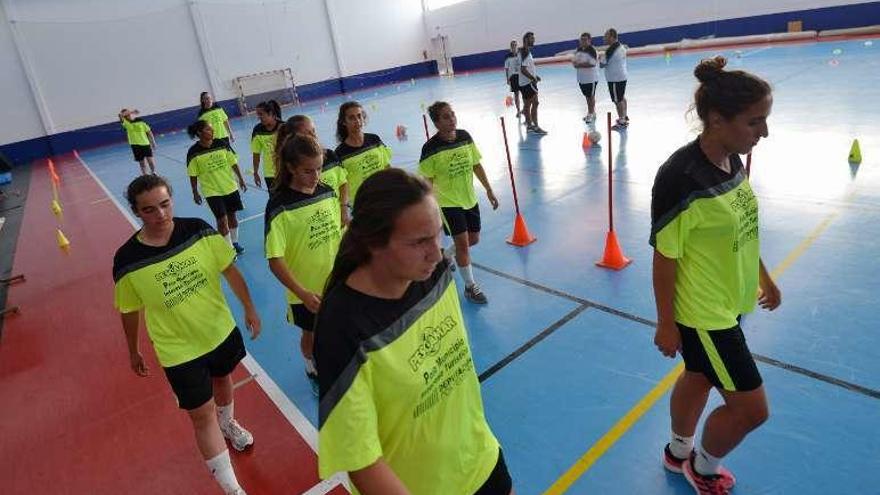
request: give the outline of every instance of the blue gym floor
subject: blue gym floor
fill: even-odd
[[[738,477],[737,493],[796,494],[878,493],[880,402],[880,265],[875,258],[880,241],[880,41],[862,40],[707,51],[631,59],[627,95],[632,124],[624,134],[613,133],[615,228],[631,265],[618,273],[597,268],[607,228],[607,136],[604,113],[613,109],[603,82],[598,91],[600,146],[582,150],[584,103],[569,65],[540,66],[540,125],[550,132],[545,138],[526,134],[504,102],[506,88],[502,71],[491,71],[396,84],[352,94],[369,112],[368,132],[378,133],[394,152],[393,164],[414,171],[424,139],[422,108],[439,99],[452,102],[462,128],[473,134],[502,207],[493,213],[479,187],[483,217],[482,241],[473,251],[477,277],[491,301],[485,307],[462,302],[490,423],[501,441],[519,495],[544,493],[672,370],[676,362],[663,357],[652,344],[655,311],[651,281],[650,200],[654,172],[669,154],[695,137],[696,123],[685,117],[696,82],[691,71],[699,59],[722,52],[733,67],[753,72],[772,82],[775,100],[768,137],[753,152],[752,183],[760,199],[762,256],[783,292],[783,305],[774,313],[759,311],[745,318],[744,328],[763,375],[771,404],[771,419],[724,461]],[[247,251],[239,261],[264,320],[263,336],[247,345],[253,357],[312,422],[316,423],[317,404],[304,375],[297,330],[285,324],[283,290],[269,271],[261,249],[266,192],[252,187],[243,197],[241,239]],[[682,476],[667,474],[658,459],[669,434],[667,392],[630,427],[573,483],[568,493],[623,494],[692,494]],[[176,215],[211,218],[207,207],[193,205],[183,163],[191,141],[181,132],[158,136],[157,168],[176,187]],[[139,172],[126,144],[81,152],[81,157],[121,202],[125,185]],[[522,249],[504,243],[512,230],[514,211],[499,119],[506,119],[521,209],[537,242]],[[300,111],[313,117],[324,145],[333,148],[336,110],[346,96],[285,109],[285,118]],[[233,120],[242,172],[251,181],[250,132],[256,118]],[[852,139],[859,138],[864,161],[859,168],[846,161]],[[407,126],[408,141],[396,140],[395,126]],[[720,400],[714,393],[709,408]]]

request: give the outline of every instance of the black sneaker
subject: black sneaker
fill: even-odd
[[[242,254],[245,250],[239,243],[235,242],[234,244],[233,242],[233,247],[237,255],[238,255]]]
[[[316,397],[319,397],[319,388],[318,377],[316,373],[311,373],[306,370],[306,375],[310,383],[313,395]]]
[[[465,297],[471,302],[477,304],[487,304],[488,301],[485,295],[477,284],[475,284],[465,288]]]

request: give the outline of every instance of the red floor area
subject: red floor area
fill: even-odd
[[[71,157],[56,163],[61,180],[61,199],[64,209],[63,230],[72,245],[69,254],[63,254],[57,246],[54,226],[58,224],[50,209],[51,184],[46,163],[35,164],[14,263],[14,273],[25,273],[28,282],[10,287],[9,304],[21,306],[21,314],[7,317],[0,353],[0,494],[221,494],[197,452],[188,418],[179,410],[143,332],[142,346],[152,371],[150,378],[138,378],[130,371],[122,329],[112,303],[111,259],[116,248],[130,235],[132,227],[80,163]],[[236,416],[256,437],[252,451],[232,456],[242,486],[251,494],[300,494],[318,483],[315,454],[256,383],[252,381],[236,389]],[[234,377],[238,380],[248,376],[241,366]],[[333,493],[346,493],[339,487]]]

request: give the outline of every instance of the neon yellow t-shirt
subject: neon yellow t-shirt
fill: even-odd
[[[753,311],[757,299],[760,246],[759,241],[758,204],[738,155],[730,155],[731,173],[726,173],[711,163],[700,148],[697,140],[675,152],[658,171],[653,188],[651,245],[665,257],[676,260],[676,275],[674,301],[675,319],[684,325],[701,330],[727,329],[737,325],[737,316]]]
[[[317,321],[315,355],[320,385],[319,422],[319,475],[325,479],[337,472],[351,472],[370,466],[381,457],[413,495],[472,495],[485,483],[497,463],[500,446],[485,419],[478,378],[476,374],[455,284],[448,263],[441,262],[429,280],[412,283],[401,300],[378,299],[359,292],[343,284],[332,288],[325,297]]]
[[[341,197],[339,193],[341,186],[348,183],[347,173],[336,154],[333,150],[325,149],[323,166],[321,174],[321,181],[331,187],[341,202]]]
[[[338,200],[332,189],[324,184],[319,184],[313,194],[310,195],[287,188],[282,188],[272,195],[266,207],[265,220],[265,253],[267,259],[283,258],[288,269],[299,284],[309,291],[318,294],[322,294],[335,260],[341,238],[341,225]],[[298,304],[302,302],[292,291],[286,290],[288,304]]]
[[[281,123],[279,122],[272,130],[268,130],[262,123],[258,123],[252,130],[251,149],[252,153],[261,155],[261,161],[263,168],[263,176],[271,178],[276,176],[275,149],[277,132]]]
[[[150,126],[142,118],[136,118],[130,121],[124,118],[121,119],[121,124],[126,132],[128,141],[130,145],[143,146],[150,146],[151,144],[148,137],[148,134],[151,130]]]
[[[342,142],[335,151],[347,173],[350,199],[354,201],[358,189],[364,180],[375,173],[390,167],[390,162],[392,155],[391,149],[387,147],[376,134],[365,134],[363,146],[354,147]]]
[[[143,245],[134,234],[115,254],[113,270],[115,307],[122,313],[145,311],[146,328],[162,367],[174,366],[197,358],[216,348],[234,329],[235,323],[222,290],[220,280],[221,274],[233,261],[235,252],[226,240],[203,220],[192,218],[175,218],[174,230],[168,244],[162,248]]]
[[[198,118],[210,124],[213,130],[215,140],[230,137],[225,124],[229,120],[227,115],[223,108],[215,104],[212,108],[200,110]]]
[[[203,197],[226,196],[238,190],[238,184],[233,172],[232,167],[237,164],[237,155],[226,145],[214,140],[210,148],[203,148],[198,142],[191,146],[187,154],[187,172],[190,177],[197,177],[201,193]]]
[[[481,155],[469,134],[465,131],[458,129],[454,141],[450,142],[442,140],[438,135],[433,136],[423,145],[418,169],[421,174],[433,182],[439,206],[444,207],[458,207],[466,209],[472,208],[478,203],[473,183],[474,175],[473,170],[476,165],[480,163]]]

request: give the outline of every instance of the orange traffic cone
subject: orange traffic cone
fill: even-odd
[[[589,133],[584,132],[586,133],[583,134],[582,147],[585,149],[589,148],[592,146],[592,142],[589,136]]]
[[[523,217],[520,213],[517,213],[515,220],[514,228],[512,236],[507,239],[508,243],[519,247],[523,247],[536,241],[536,237],[532,236],[528,230],[526,223]]]
[[[604,268],[608,268],[616,270],[620,270],[630,264],[631,260],[625,257],[619,244],[615,231],[609,230],[607,234],[604,254],[603,259],[597,262],[596,265]]]

